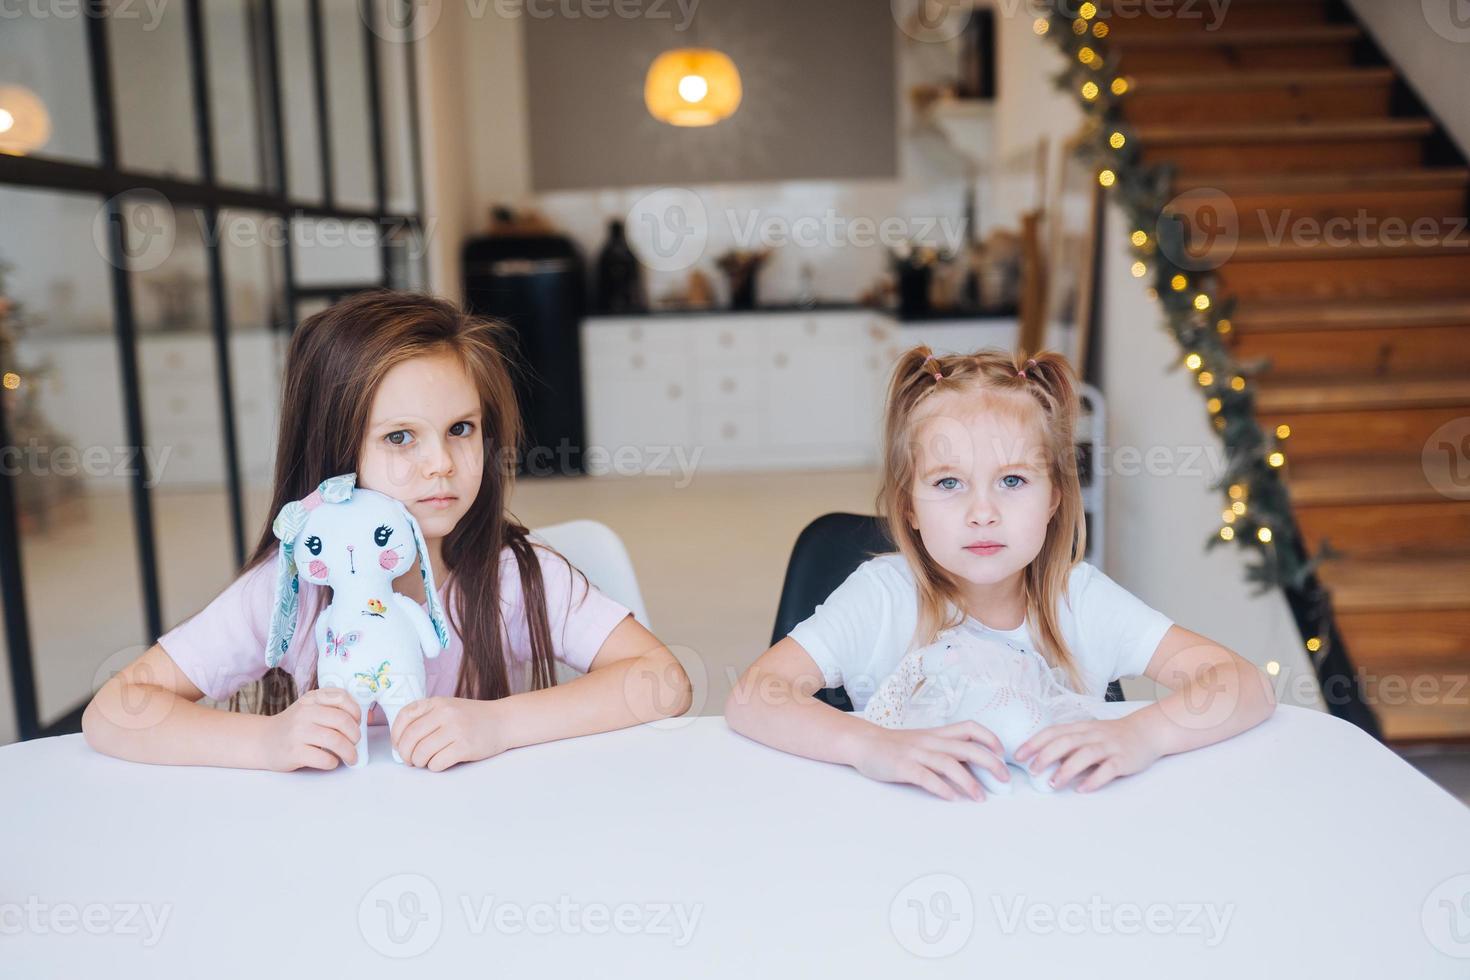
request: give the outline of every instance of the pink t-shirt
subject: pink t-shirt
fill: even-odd
[[[210,699],[224,700],[266,672],[264,647],[273,609],[276,563],[273,558],[246,572],[200,612],[163,635],[158,642],[194,684]],[[533,550],[540,560],[554,657],[579,671],[586,672],[608,635],[631,611],[587,583],[563,558],[538,546]],[[512,692],[526,690],[531,647],[518,566],[509,547],[501,552],[500,598],[511,662],[507,664]],[[294,677],[298,692],[304,691],[316,663],[311,624],[323,603],[325,588],[301,581],[298,626],[280,666]],[[439,580],[437,592],[446,611],[449,645],[435,658],[425,660],[427,696],[454,696],[464,647],[455,627],[446,590],[450,583]]]

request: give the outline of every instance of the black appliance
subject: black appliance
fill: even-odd
[[[507,322],[514,336],[517,350],[510,352],[515,364],[516,391],[524,428],[524,451],[518,471],[531,476],[583,474],[585,435],[579,330],[586,308],[586,279],[583,259],[572,241],[564,236],[487,235],[469,239],[462,250],[466,307],[473,313]]]

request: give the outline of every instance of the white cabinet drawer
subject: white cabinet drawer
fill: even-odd
[[[696,444],[704,449],[707,455],[717,459],[733,450],[749,451],[757,449],[763,444],[761,414],[758,408],[713,411],[701,413],[696,432]]]
[[[583,322],[581,336],[584,360],[592,364],[627,356],[633,353],[662,353],[682,355],[688,350],[690,327],[689,321],[633,318],[592,318]]]
[[[752,362],[759,360],[765,346],[765,332],[764,325],[749,318],[720,318],[695,324],[691,330],[695,357],[702,363],[712,363],[723,364],[735,361]]]
[[[765,387],[764,371],[758,364],[720,366],[702,365],[697,368],[695,388],[697,404],[702,408],[756,407],[761,403]]]

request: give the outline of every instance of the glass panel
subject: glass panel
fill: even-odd
[[[382,234],[378,224],[368,219],[348,221],[333,218],[307,219],[294,219],[292,236],[297,282],[303,286],[342,285],[368,285],[380,282],[382,275]]]
[[[13,474],[20,532],[22,569],[42,723],[53,721],[90,697],[97,673],[141,652],[146,630],[130,490],[132,454],[125,432],[118,352],[113,329],[108,265],[94,243],[100,201],[94,197],[0,187],[0,260],[9,264],[0,281],[6,311],[0,338],[0,371],[18,376],[3,388],[10,441],[5,462]]]
[[[107,20],[117,114],[117,130],[120,164],[123,169],[151,171],[189,179],[199,178],[199,158],[186,33],[186,14],[184,4],[165,4],[150,12],[137,8],[137,16],[109,16]]]
[[[132,264],[144,429],[153,459],[153,509],[162,615],[166,629],[198,611],[233,579],[235,568],[229,528],[229,501],[223,455],[221,409],[214,340],[210,325],[209,283],[201,212],[159,204],[156,195],[139,195],[124,200],[124,213],[131,240],[137,227],[161,229],[168,248],[155,248],[145,260]]]
[[[232,390],[242,486],[246,550],[250,551],[266,525],[272,487],[281,380],[284,372],[285,347],[288,341],[283,305],[284,263],[283,236],[276,231],[282,218],[257,212],[222,212],[221,254],[227,291]]]
[[[334,181],[334,203],[340,207],[376,210],[369,115],[368,80],[364,40],[365,26],[359,14],[356,0],[323,0],[322,11]]]
[[[16,155],[35,155],[97,164],[98,156],[84,18],[6,16],[0,35],[0,140],[0,151]]]
[[[406,9],[415,6],[399,0],[376,0],[373,5],[376,15],[374,31],[378,38],[378,57],[387,193],[387,207],[390,212],[413,214],[420,210],[417,203],[410,110],[409,63],[409,46],[412,42],[411,25]],[[419,16],[429,16],[426,12],[420,11]]]
[[[254,20],[248,0],[213,0],[203,6],[216,177],[220,184],[259,188],[270,169],[262,148],[268,143],[261,137],[267,132],[261,108],[266,102],[257,81]]]
[[[320,202],[323,192],[315,81],[308,10],[306,0],[281,0],[276,6],[278,56],[280,61],[280,85],[286,133],[287,193],[294,201]]]
[[[419,291],[426,289],[426,262],[428,239],[421,228],[406,222],[391,229],[387,239],[388,280],[390,288]]]

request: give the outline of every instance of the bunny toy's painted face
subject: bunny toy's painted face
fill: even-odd
[[[388,371],[374,395],[368,426],[358,457],[357,486],[381,492],[403,503],[418,521],[426,537],[432,540],[449,535],[479,493],[484,466],[485,444],[480,395],[458,358],[446,354],[419,356],[398,364]]]
[[[300,577],[313,584],[347,588],[354,583],[382,585],[403,574],[413,565],[416,555],[416,545],[413,531],[400,503],[382,494],[358,489],[348,503],[323,503],[314,508],[296,539],[295,555]]]

